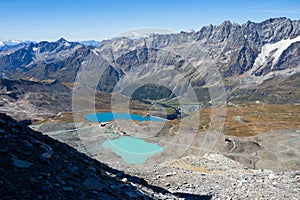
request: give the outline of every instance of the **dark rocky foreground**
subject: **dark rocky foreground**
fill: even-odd
[[[79,152],[66,144],[62,143],[40,133],[34,131],[27,127],[29,121],[18,122],[4,114],[0,114],[0,182],[0,199],[85,199],[182,199],[211,199],[211,196],[204,196],[181,193],[172,193],[163,188],[151,185],[141,178],[125,174],[124,172],[113,169]]]

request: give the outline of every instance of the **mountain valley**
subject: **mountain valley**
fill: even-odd
[[[55,149],[55,158],[47,158],[41,161],[51,165],[64,155],[58,151],[59,146],[73,155],[65,155],[68,160],[73,156],[80,157],[79,169],[89,162],[94,162],[92,168],[83,172],[99,180],[108,179],[109,183],[100,186],[107,188],[106,195],[116,198],[139,199],[174,199],[178,198],[195,199],[224,199],[232,195],[236,198],[280,198],[297,199],[299,195],[300,140],[300,21],[281,17],[269,19],[259,23],[248,21],[242,25],[226,21],[217,26],[209,25],[202,28],[198,31],[169,34],[151,34],[145,37],[133,38],[119,37],[101,41],[70,42],[62,38],[53,42],[44,41],[9,44],[0,47],[0,112],[16,118],[17,122],[4,114],[0,115],[0,132],[2,139],[1,153],[5,154],[11,150],[5,147],[4,140],[10,144],[18,141],[16,128],[22,130],[21,138],[27,138],[22,147],[40,144],[29,136],[48,143]],[[102,146],[103,142],[124,137],[136,137],[163,147],[164,151],[147,159],[144,163],[133,165],[126,163],[121,156]],[[93,122],[86,120],[85,115],[99,112],[128,113],[165,118],[165,122],[118,120]],[[13,163],[38,165],[39,158],[28,158],[25,152],[18,151],[0,158],[9,162],[5,167]],[[58,178],[64,189],[56,189],[51,175],[41,173],[49,178],[53,191],[67,193],[71,188],[62,183],[70,181]],[[101,190],[84,187],[79,193],[99,198]],[[114,184],[123,189],[125,193],[112,194]],[[24,120],[31,119],[30,129],[19,124]],[[74,183],[72,190],[81,187],[79,183]],[[20,167],[25,174],[30,167]],[[0,182],[7,189],[12,185]],[[81,175],[77,180],[84,181]]]

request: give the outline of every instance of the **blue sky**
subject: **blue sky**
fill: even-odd
[[[300,1],[298,0],[237,0],[209,0],[205,1],[197,0],[154,0],[142,1],[131,0],[125,1],[110,0],[104,1],[98,0],[0,0],[0,40],[15,39],[40,41],[45,40],[53,41],[63,37],[70,41],[95,39],[100,40],[106,39],[134,29],[152,27],[168,29],[178,32],[182,30],[185,31],[189,29],[199,30],[202,26],[211,24],[216,25],[221,24],[223,21],[228,20],[242,24],[248,20],[256,22],[259,22],[269,18],[282,16],[294,19],[300,19]]]

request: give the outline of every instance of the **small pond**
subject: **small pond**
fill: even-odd
[[[137,138],[133,137],[121,137],[117,139],[109,140],[105,141],[102,145],[104,148],[112,150],[115,153],[122,157],[122,158],[126,163],[131,164],[139,164],[144,162],[150,157],[163,151],[163,147],[159,146],[158,144],[152,143],[147,142],[142,139]]]

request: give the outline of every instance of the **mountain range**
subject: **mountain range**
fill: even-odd
[[[164,98],[170,95],[170,90],[175,94],[185,94],[189,85],[194,89],[199,102],[211,102],[209,91],[214,85],[209,81],[217,77],[215,73],[220,74],[221,80],[226,92],[227,101],[263,101],[269,103],[300,103],[299,77],[300,67],[300,20],[291,20],[287,18],[274,18],[258,23],[248,21],[241,25],[227,21],[217,26],[205,26],[198,31],[181,32],[176,34],[151,34],[146,38],[133,39],[122,37],[100,42],[70,42],[62,38],[54,42],[28,42],[5,46],[0,49],[0,75],[3,79],[34,81],[38,82],[52,80],[65,84],[71,84],[78,81],[102,92],[110,93],[118,89],[117,85],[135,80],[139,84],[155,74],[159,76],[163,74],[172,78],[166,82],[160,83],[171,90],[159,89],[159,81],[156,90],[161,91],[158,95]],[[138,90],[141,93],[151,93],[157,86],[149,85]],[[77,76],[84,71],[86,80],[97,80],[96,85],[88,81],[84,83]],[[7,87],[8,81],[1,81],[2,88]],[[185,81],[180,81],[183,76]],[[136,95],[145,97],[145,95]]]

